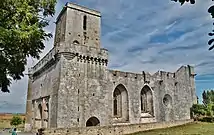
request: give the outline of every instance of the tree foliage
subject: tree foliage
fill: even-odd
[[[47,26],[49,22],[46,18],[49,16],[53,16],[55,12],[55,8],[56,0],[1,0],[0,5],[0,87],[1,91],[5,92],[9,92],[8,88],[10,85],[12,80],[18,80],[24,76],[23,72],[27,63],[27,57],[39,58],[39,54],[43,50],[45,46],[44,47],[43,41],[48,39],[53,36],[49,33],[45,32],[43,28]]]
[[[191,109],[191,112],[193,112],[195,116],[196,115],[201,116],[201,115],[205,115],[206,113],[206,107],[202,104],[194,104]]]
[[[204,119],[206,122],[206,119],[209,119],[210,122],[210,119],[209,117],[213,118],[211,120],[212,121],[213,121],[214,111],[214,90],[204,90],[202,94],[202,103],[204,104],[195,104],[191,107],[191,111],[193,116],[202,117],[200,116],[206,117],[208,117]]]
[[[195,4],[196,1],[194,0],[172,0],[170,1],[180,2],[182,6],[185,2],[190,2],[191,4]],[[214,18],[214,5],[210,6],[208,9],[208,13],[210,13],[212,18]],[[214,47],[214,38],[213,38],[208,41],[208,45],[210,45],[209,50],[212,50]],[[207,34],[212,37],[213,35],[214,37],[214,30],[211,30],[213,31]],[[213,1],[214,1],[214,0],[211,0]],[[213,24],[214,26],[214,23]]]
[[[210,90],[206,91],[204,90],[202,94],[203,104],[206,106],[210,105],[208,104],[213,104],[214,102],[214,90]]]
[[[13,118],[11,120],[10,125],[14,126],[18,126],[18,125],[22,124],[23,120],[18,116],[13,116]]]

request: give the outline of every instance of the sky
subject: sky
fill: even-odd
[[[202,90],[214,89],[214,58],[214,51],[208,51],[207,41],[209,40],[208,33],[211,32],[212,26],[212,18],[207,12],[208,7],[211,5],[211,0],[197,0],[195,5],[188,4],[188,3],[182,6],[178,3],[173,2],[169,0],[90,0],[58,0],[56,7],[56,13],[54,17],[50,18],[50,24],[45,30],[54,34],[55,30],[55,21],[60,11],[66,2],[72,2],[100,11],[102,16],[101,21],[101,46],[109,50],[109,63],[108,68],[118,70],[133,72],[149,71],[149,72],[153,73],[159,70],[174,72],[182,65],[191,65],[195,67],[196,79],[196,90],[197,96],[201,97]],[[10,88],[11,93],[0,93],[0,112],[19,113],[24,113],[25,111],[28,78],[26,76],[21,80],[13,82]],[[53,39],[45,42],[46,47],[41,55],[41,59],[53,46]],[[28,64],[25,73],[27,73],[27,69],[33,65],[35,65],[38,60],[28,58]]]

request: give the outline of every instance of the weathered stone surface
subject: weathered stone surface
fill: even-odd
[[[131,134],[137,132],[150,130],[160,128],[165,128],[182,125],[185,124],[192,122],[192,120],[183,120],[181,121],[160,122],[156,123],[136,124],[128,125],[112,126],[94,127],[87,128],[89,127],[87,127],[62,129],[53,129],[45,130],[44,134],[47,135],[118,135]]]
[[[31,124],[33,128],[38,128],[42,127],[51,128],[85,127],[87,125],[100,126],[121,125],[169,121],[190,119],[190,108],[196,99],[194,80],[194,69],[190,66],[183,66],[173,73],[163,71],[159,71],[152,75],[147,72],[137,73],[133,73],[109,70],[107,67],[108,61],[108,51],[100,47],[100,13],[77,5],[68,4],[63,10],[57,19],[55,41],[54,47],[45,57],[42,61],[32,68],[31,90],[28,94],[32,101],[32,110],[27,109],[29,114],[30,110],[33,115],[28,115],[32,120],[27,124]],[[87,16],[86,31],[83,27],[84,16]],[[38,108],[39,104],[42,104],[42,109]],[[95,119],[90,121],[93,117]]]

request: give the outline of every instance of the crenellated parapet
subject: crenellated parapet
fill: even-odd
[[[157,71],[157,72],[152,75],[152,76],[154,79],[155,80],[159,82],[159,84],[162,84],[164,81],[171,80],[176,82],[176,74],[171,72],[161,71]]]
[[[188,73],[187,75],[191,77],[191,76],[195,76],[194,69],[192,66],[186,65],[188,66],[183,66],[178,69],[178,70],[174,72],[158,71],[153,74],[148,73],[150,72],[142,71],[141,75],[140,73],[136,73],[126,72],[114,70],[109,70],[109,71],[112,75],[112,77],[116,77],[131,78],[138,80],[142,80],[142,82],[149,84],[152,82],[156,81],[160,84],[164,83],[166,80],[168,83],[169,79],[170,81],[174,81],[175,85],[177,84],[180,78],[185,76],[177,76],[181,74],[181,73],[185,75],[187,73]]]
[[[107,59],[103,59],[98,57],[94,57],[82,55],[78,53],[76,53],[77,59],[78,62],[89,63],[97,65],[100,65],[107,66],[108,62],[108,60]]]
[[[160,71],[160,74],[159,74],[161,78],[162,79],[166,78],[167,79],[174,79],[175,77],[175,73],[163,71]]]
[[[56,48],[57,52],[57,53],[61,53],[65,54],[66,52],[68,56],[68,53],[72,54],[76,57],[78,62],[88,63],[92,64],[99,65],[107,66],[108,64],[108,50],[103,48],[98,48],[91,46],[82,45],[76,44],[70,44],[63,43],[60,45],[65,47],[61,48]]]
[[[182,79],[184,77],[188,77],[186,76],[193,77],[193,79],[196,74],[194,72],[194,67],[193,67],[189,65],[185,66],[182,66],[174,72],[158,71],[152,75],[152,77],[154,80],[159,81],[160,85],[161,84],[165,81],[171,80],[169,81],[174,81],[174,82],[176,86],[180,79]]]
[[[121,77],[128,78],[137,79],[135,80],[140,79],[140,81],[143,77],[143,74],[138,73],[126,72],[114,70],[109,70],[109,71],[112,75],[114,77]]]
[[[58,53],[63,52],[69,52],[73,53],[77,54],[76,53],[80,54],[84,56],[87,56],[95,58],[95,57],[99,58],[98,57],[102,59],[108,59],[108,50],[104,48],[98,48],[91,46],[82,45],[76,44],[62,43],[59,45],[64,47],[56,47],[56,49]]]

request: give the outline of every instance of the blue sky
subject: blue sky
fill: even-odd
[[[119,70],[136,72],[147,71],[153,73],[159,70],[174,72],[182,65],[186,65],[189,64],[195,66],[195,72],[197,73],[196,84],[197,95],[200,97],[203,90],[206,89],[214,89],[214,58],[214,51],[208,51],[207,41],[209,40],[207,33],[211,31],[212,25],[212,21],[210,15],[206,12],[210,4],[211,6],[211,0],[197,0],[195,5],[186,4],[182,6],[178,3],[171,2],[170,0],[89,0],[58,0],[56,11],[56,16],[50,19],[50,26],[45,29],[54,34],[55,30],[55,26],[54,22],[56,17],[66,2],[72,2],[95,9],[100,11],[102,15],[102,23],[101,46],[109,50],[109,68]],[[25,77],[21,80],[13,83],[11,87],[10,86],[11,93],[0,93],[0,112],[4,112],[21,113],[25,112],[25,108],[27,85],[28,78]],[[46,43],[46,47],[40,57],[44,56],[53,46],[53,39],[45,42]],[[27,67],[34,65],[38,61],[29,58]]]

